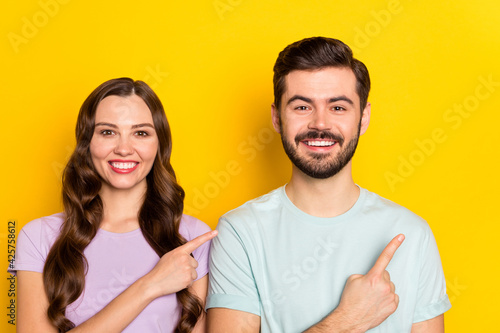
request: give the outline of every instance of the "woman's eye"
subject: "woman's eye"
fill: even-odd
[[[144,137],[149,135],[147,132],[143,131],[140,131],[136,132],[137,137],[138,136],[140,136]]]
[[[113,135],[113,131],[109,130],[103,130],[102,129],[101,134],[105,136],[112,135]]]

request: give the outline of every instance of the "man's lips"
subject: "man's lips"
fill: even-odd
[[[118,173],[127,173],[131,172],[135,170],[139,164],[139,162],[133,161],[111,160],[113,161],[108,161],[108,163],[111,167],[112,170]]]
[[[341,135],[338,135],[331,132],[325,131],[308,131],[308,132],[297,135],[295,139],[296,144],[302,143],[309,147],[326,148],[331,147],[337,144],[343,145],[344,139]]]
[[[308,139],[300,141],[308,146],[317,147],[330,147],[336,144],[338,142],[334,140],[314,139]]]

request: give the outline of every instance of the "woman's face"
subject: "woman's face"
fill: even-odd
[[[158,138],[154,126],[151,111],[143,100],[137,95],[123,97],[111,95],[105,98],[98,105],[95,117],[95,128],[90,145],[90,152],[94,166],[102,179],[102,189],[119,190],[135,190],[144,191],[146,187],[146,177],[152,168],[158,149]]]

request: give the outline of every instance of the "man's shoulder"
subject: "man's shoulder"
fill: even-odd
[[[412,225],[416,227],[420,227],[427,228],[428,226],[427,222],[421,217],[414,212],[407,208],[391,200],[369,191],[365,189],[361,190],[365,192],[365,203],[363,209],[365,214],[367,214],[371,217],[388,221],[398,221],[403,222],[408,225]]]
[[[282,206],[282,197],[283,186],[273,190],[268,193],[253,199],[246,202],[240,206],[229,211],[222,216],[220,220],[223,221],[258,221],[255,217],[260,217],[278,209]]]

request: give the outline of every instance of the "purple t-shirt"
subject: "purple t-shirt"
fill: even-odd
[[[88,272],[86,277],[84,290],[78,299],[67,307],[66,316],[77,326],[94,315],[138,279],[150,271],[160,259],[154,250],[149,246],[140,229],[125,233],[114,233],[99,229],[95,237],[83,252],[88,262]],[[64,218],[63,212],[34,220],[23,227],[18,236],[14,267],[11,272],[23,270],[28,271],[42,272],[47,255],[58,235]],[[123,332],[173,332],[180,316],[181,308],[177,301],[175,293],[154,299]],[[188,241],[211,230],[205,223],[191,216],[183,215],[179,229],[180,234]],[[196,270],[199,279],[205,276],[208,272],[208,261],[210,242],[206,242],[192,253],[199,265]]]

